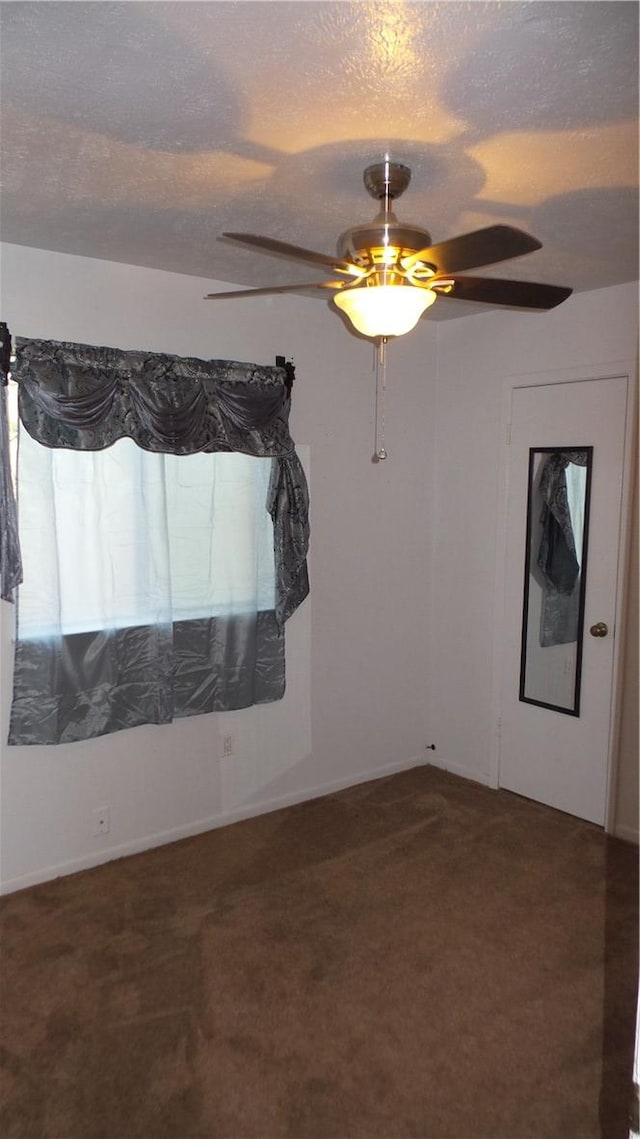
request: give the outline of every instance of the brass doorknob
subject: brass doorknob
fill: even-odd
[[[608,627],[606,623],[601,621],[595,624],[590,627],[590,634],[594,637],[605,637],[608,633]]]

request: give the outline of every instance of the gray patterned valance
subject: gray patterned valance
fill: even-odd
[[[294,452],[288,426],[290,396],[287,370],[283,367],[267,367],[231,361],[184,358],[163,354],[18,338],[16,343],[17,365],[13,373],[20,385],[19,403],[21,420],[34,439],[47,446],[100,451],[122,437],[130,437],[144,450],[186,454],[201,451],[236,451],[257,456],[285,456]]]

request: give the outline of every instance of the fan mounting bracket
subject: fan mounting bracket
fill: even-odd
[[[366,190],[375,200],[394,200],[402,195],[407,188],[411,179],[411,169],[403,164],[387,160],[369,166],[364,170],[363,179]]]

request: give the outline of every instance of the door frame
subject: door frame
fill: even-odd
[[[625,640],[625,626],[624,619],[627,599],[632,517],[634,458],[637,446],[636,427],[638,399],[637,364],[629,359],[593,365],[552,369],[545,372],[511,374],[502,380],[499,465],[498,470],[498,499],[493,617],[492,676],[492,701],[489,786],[497,790],[499,786],[503,676],[503,652],[505,621],[504,603],[507,565],[507,528],[510,470],[510,435],[512,416],[513,393],[517,389],[625,377],[627,384],[627,408],[625,430],[620,521],[620,537],[616,573],[615,626],[607,765],[605,817],[605,833],[613,833],[615,826],[615,816]]]

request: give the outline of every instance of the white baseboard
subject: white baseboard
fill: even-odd
[[[623,824],[615,824],[613,830],[614,836],[625,841],[633,843],[637,845],[640,843],[640,835],[637,828],[629,827]]]
[[[6,880],[0,884],[0,895],[4,895],[81,871],[94,868],[102,864],[161,846],[236,822],[317,798],[363,783],[418,766],[425,766],[422,757],[414,757],[381,767],[273,798],[247,804],[230,811],[192,822],[164,831],[151,834],[96,852],[87,853],[65,862],[49,866]]]
[[[446,759],[441,759],[434,756],[432,758],[428,758],[426,762],[431,765],[466,779],[488,786],[490,781],[489,773],[479,772],[475,769],[471,769],[457,762]]]

